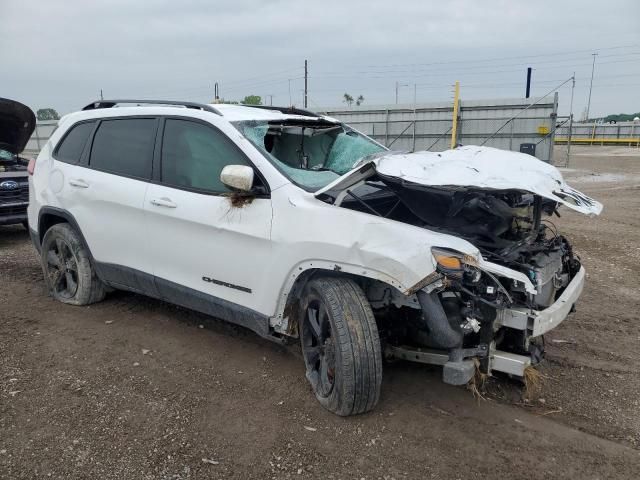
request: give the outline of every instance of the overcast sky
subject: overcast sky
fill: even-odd
[[[214,82],[218,80],[222,97],[236,101],[250,94],[273,97],[273,104],[302,104],[304,59],[309,61],[309,108],[341,105],[343,92],[364,96],[366,104],[395,103],[395,83],[400,82],[399,103],[413,103],[415,91],[418,102],[450,101],[453,82],[461,81],[461,99],[524,97],[526,66],[534,67],[532,95],[543,95],[576,72],[574,111],[578,117],[586,105],[593,52],[597,52],[591,115],[640,111],[640,0],[519,1],[473,0],[424,1],[328,0],[313,1],[293,0],[103,0],[0,0],[0,96],[17,99],[36,109],[51,106],[63,114],[78,109],[98,97],[101,88],[106,98],[160,98],[211,102]],[[559,89],[562,113],[568,113],[570,90],[570,83]]]

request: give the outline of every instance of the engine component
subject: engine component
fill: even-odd
[[[562,275],[563,267],[563,257],[566,253],[560,248],[554,251],[540,252],[531,259],[530,263],[532,267],[529,274],[531,279],[539,292],[534,298],[534,303],[541,308],[545,308],[549,306],[554,302],[556,292],[561,288],[568,284],[568,275]]]
[[[429,294],[423,291],[418,291],[417,296],[422,309],[422,318],[429,331],[429,338],[437,345],[441,348],[453,348],[461,345],[463,336],[461,332],[453,329],[449,321],[436,291]]]

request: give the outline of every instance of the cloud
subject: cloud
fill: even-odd
[[[161,96],[207,101],[212,97],[214,81],[218,81],[226,98],[240,98],[248,94],[275,95],[274,103],[289,103],[289,84],[293,101],[299,102],[303,60],[310,61],[310,96],[314,105],[338,104],[343,91],[364,95],[369,103],[393,102],[395,81],[416,86],[418,100],[448,100],[450,83],[460,79],[466,99],[522,95],[524,72],[528,63],[534,65],[534,94],[575,73],[579,77],[576,106],[581,108],[591,61],[590,50],[614,46],[635,45],[624,49],[600,50],[592,109],[603,114],[628,108],[628,97],[640,80],[640,55],[639,3],[633,0],[614,2],[619,8],[602,8],[602,3],[592,0],[578,3],[541,0],[533,2],[453,0],[445,2],[425,1],[252,0],[240,1],[217,0],[153,1],[1,0],[0,60],[3,66],[2,95],[21,100],[35,108],[52,106],[64,112],[79,108],[97,96],[101,88],[110,97]],[[401,90],[401,101],[412,101],[413,87]],[[630,87],[606,87],[616,82]],[[569,95],[561,91],[561,101]],[[622,73],[633,76],[615,78]]]

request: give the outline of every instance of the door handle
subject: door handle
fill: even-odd
[[[85,181],[81,179],[70,179],[69,182],[70,185],[75,187],[82,188],[88,188],[89,186],[89,184]]]
[[[153,199],[150,201],[152,205],[164,207],[169,208],[176,208],[177,204],[173,202],[169,199],[165,197],[157,199]]]

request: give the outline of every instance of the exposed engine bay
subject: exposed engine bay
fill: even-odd
[[[373,212],[383,217],[461,237],[478,247],[485,259],[525,273],[540,290],[533,298],[526,298],[523,291],[511,288],[508,298],[500,288],[494,293],[498,302],[523,304],[533,308],[544,308],[553,303],[555,296],[581,266],[574,256],[567,240],[557,233],[557,229],[550,219],[554,214],[559,216],[557,203],[532,194],[510,191],[492,191],[461,187],[430,187],[410,185],[389,177],[369,180],[363,185],[350,190],[340,206],[355,210]]]
[[[490,349],[530,356],[534,364],[542,358],[543,346],[538,339],[532,339],[528,329],[515,329],[501,324],[499,317],[502,310],[521,307],[534,311],[543,310],[555,302],[582,266],[566,238],[559,234],[550,217],[557,214],[557,203],[527,192],[486,190],[463,187],[428,187],[408,184],[397,179],[377,176],[350,190],[340,206],[346,208],[373,213],[386,218],[461,237],[478,247],[484,259],[524,273],[538,290],[536,294],[526,293],[523,284],[484,272],[444,249],[432,251],[438,262],[438,274],[425,291],[416,292],[417,303],[400,305],[389,300],[375,303],[386,338],[390,344],[429,349],[443,349],[450,353],[456,352],[460,360],[469,357],[479,357],[483,371],[488,372]],[[371,297],[386,295],[372,288]]]
[[[4,150],[0,147],[0,172],[27,172],[28,160],[18,156],[8,151]]]

